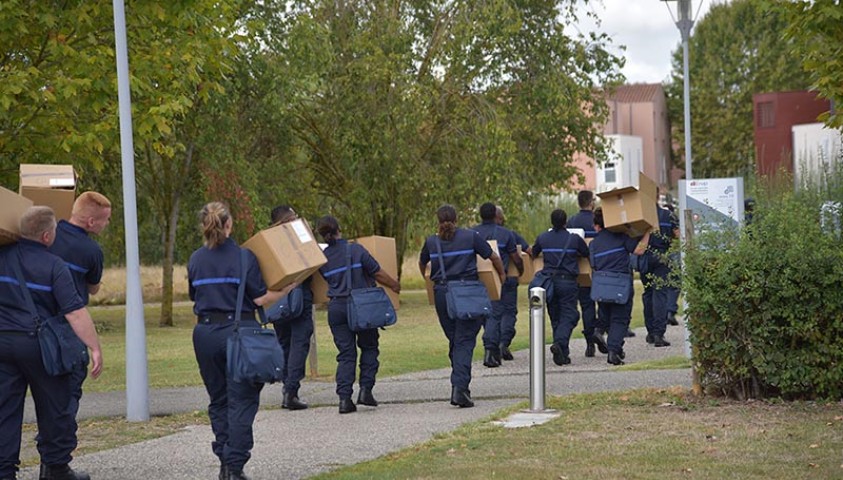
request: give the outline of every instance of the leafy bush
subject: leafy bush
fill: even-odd
[[[759,185],[752,223],[742,230],[730,229],[701,234],[686,247],[684,287],[689,306],[691,340],[694,347],[694,361],[706,390],[740,398],[778,396],[786,398],[843,398],[843,243],[838,233],[822,230],[820,223],[820,209],[823,202],[829,200],[842,201],[840,182],[828,182],[818,189],[793,191],[792,183]]]

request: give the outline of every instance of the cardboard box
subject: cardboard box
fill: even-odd
[[[427,293],[428,301],[429,305],[435,305],[434,292],[434,288],[433,290],[434,284],[430,278],[431,268],[431,264],[429,263],[426,268],[424,279],[425,279],[425,285]]]
[[[356,239],[352,242],[362,245],[380,265],[383,270],[391,276],[396,279],[398,278],[398,267],[396,243],[394,238],[379,236],[370,236]],[[390,299],[395,309],[398,310],[400,306],[399,294],[396,293],[391,289],[379,283],[379,286],[383,287]]]
[[[34,205],[42,205],[51,207],[55,213],[57,220],[68,220],[71,215],[73,206],[76,196],[76,173],[71,165],[20,164],[20,186],[19,193],[32,201]]]
[[[0,208],[0,246],[16,242],[20,235],[19,226],[21,216],[33,205],[32,201],[10,190],[0,187],[0,204],[3,208]]]
[[[328,287],[327,282],[318,270],[311,276],[311,290],[313,294],[313,305],[326,305],[330,300],[327,295]],[[328,245],[325,243],[317,243],[323,252]]]
[[[490,300],[495,301],[500,300],[501,290],[502,286],[500,278],[490,259],[484,259],[477,254],[476,258],[479,280],[484,283],[488,291]],[[499,253],[496,240],[488,240],[488,244],[492,247],[494,253]]]
[[[304,221],[300,219],[260,231],[242,245],[253,252],[258,260],[264,280],[270,290],[279,290],[288,285],[295,282],[301,282],[318,270],[327,260],[308,226]]]
[[[589,257],[577,257],[578,261],[578,270],[579,274],[577,280],[578,285],[582,287],[591,287],[591,274],[592,272]],[[588,246],[594,238],[586,238],[584,229],[572,228],[568,228],[568,232],[580,236],[585,242],[587,246]]]
[[[625,187],[597,194],[600,198],[603,211],[605,227],[609,230],[626,234],[632,237],[641,237],[648,228],[658,229],[658,219],[656,207],[657,185],[642,173],[639,176],[639,187]]]
[[[518,275],[517,268],[510,258],[507,272],[507,276],[514,277],[518,277],[518,283],[522,285],[529,284],[534,276],[535,273],[533,264],[533,260],[530,255],[522,251],[521,245],[517,245],[517,254],[521,257],[524,267],[522,275]]]

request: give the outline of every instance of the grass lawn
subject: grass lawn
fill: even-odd
[[[547,406],[561,411],[562,416],[546,424],[530,428],[508,429],[491,424],[489,419],[464,426],[453,432],[440,435],[428,442],[370,461],[314,477],[318,479],[487,479],[491,478],[580,479],[689,479],[704,480],[739,479],[820,479],[843,478],[843,408],[842,404],[739,402],[690,397],[683,389],[668,390],[639,390],[622,393],[580,395],[550,398]],[[527,404],[523,404],[493,416],[499,419]]]
[[[398,323],[380,334],[380,376],[388,376],[424,370],[448,367],[447,342],[438,323],[433,306],[428,305],[425,290],[410,290],[401,293],[402,306],[398,312]],[[192,347],[192,330],[195,323],[191,305],[179,305],[174,308],[174,327],[158,328],[158,307],[145,307],[149,381],[152,388],[202,385]],[[99,379],[85,381],[86,392],[125,390],[125,309],[121,306],[109,307],[92,307],[91,312],[99,331],[104,353],[105,369]],[[327,323],[327,312],[318,309],[315,320],[317,343],[318,379],[331,381],[335,370],[336,350]],[[519,288],[519,311],[518,332],[513,344],[513,350],[529,348],[529,328],[526,285]],[[640,291],[641,285],[636,284],[636,301],[632,319],[632,327],[643,325]],[[482,344],[478,337],[478,347],[475,351],[475,359],[481,358],[483,353]],[[551,340],[549,319],[546,323],[546,339]],[[582,336],[578,328],[573,335]]]

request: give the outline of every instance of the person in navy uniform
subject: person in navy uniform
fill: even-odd
[[[55,241],[49,248],[50,252],[62,258],[69,269],[77,291],[85,306],[89,304],[89,295],[95,295],[99,290],[104,267],[104,256],[100,246],[90,235],[98,235],[108,226],[111,216],[111,203],[108,198],[97,192],[89,191],[83,193],[75,200],[70,219],[58,221]],[[76,416],[82,394],[82,385],[86,378],[89,360],[86,355],[71,375],[72,383],[72,396],[69,408],[72,414]],[[46,467],[42,465],[40,470],[44,471]]]
[[[501,318],[500,328],[501,334],[500,350],[502,360],[510,361],[514,359],[510,349],[510,346],[516,334],[517,311],[518,277],[508,277],[502,288],[501,298],[503,314]],[[524,238],[515,231],[511,230],[515,239],[516,246],[520,245],[523,252],[529,255],[531,251],[531,247]],[[497,205],[495,221],[499,226],[505,226],[505,216],[501,207]],[[523,275],[523,269],[520,274]]]
[[[505,270],[499,256],[491,247],[476,231],[457,227],[457,215],[454,207],[446,204],[437,209],[438,234],[427,237],[423,245],[419,259],[419,268],[424,277],[428,263],[431,264],[430,280],[434,282],[434,299],[435,309],[442,329],[449,342],[449,358],[451,362],[451,372],[450,379],[452,387],[450,404],[462,408],[474,407],[474,403],[470,396],[471,364],[477,335],[485,319],[480,318],[467,320],[458,320],[449,316],[446,297],[448,280],[478,280],[476,254],[485,259],[490,259],[502,282],[505,278]],[[439,266],[444,265],[444,272]]]
[[[75,288],[71,274],[63,260],[47,251],[56,236],[56,223],[53,211],[48,207],[38,206],[27,209],[20,221],[21,238],[18,243],[0,247],[0,432],[0,479],[15,479],[19,468],[24,401],[28,387],[35,402],[39,435],[38,449],[43,467],[41,478],[65,480],[87,480],[91,477],[83,472],[75,472],[70,467],[71,455],[77,444],[75,415],[68,407],[72,400],[72,386],[71,375],[51,376],[45,371],[33,316],[28,307],[11,262],[15,259],[19,262],[26,285],[31,293],[38,315],[42,319],[63,315],[79,338],[90,351],[91,377],[99,377],[103,367],[102,353],[94,325],[89,313]]]
[[[189,297],[193,301],[197,322],[193,332],[194,350],[202,379],[210,398],[208,412],[215,439],[210,446],[221,463],[219,478],[237,480],[248,479],[242,470],[250,458],[253,445],[253,421],[258,410],[262,384],[240,383],[228,378],[226,366],[226,342],[233,333],[238,290],[242,268],[246,269],[245,294],[241,308],[241,328],[260,328],[255,316],[256,309],[275,302],[297,285],[293,284],[280,291],[268,291],[255,256],[248,251],[246,265],[241,265],[241,247],[230,237],[233,227],[233,219],[227,207],[219,202],[210,202],[202,208],[200,215],[204,244],[191,255],[188,265]]]
[[[310,347],[310,341],[314,331],[313,316],[313,294],[310,286],[312,277],[307,277],[298,288],[302,290],[303,306],[302,315],[284,322],[277,322],[273,324],[284,354],[283,386],[281,407],[290,410],[303,410],[309,406],[300,400],[298,395],[301,381],[305,375],[305,366]],[[271,220],[273,226],[293,221],[299,218],[294,209],[288,205],[279,205],[271,211]]]
[[[645,325],[647,330],[646,342],[658,347],[665,347],[671,345],[664,337],[667,328],[668,318],[669,291],[668,286],[670,268],[667,256],[672,240],[678,236],[678,223],[673,215],[666,209],[656,204],[659,226],[658,231],[650,236],[648,248],[646,254],[649,258],[649,271],[643,275],[642,281],[644,285],[643,300]]]
[[[577,280],[579,272],[578,257],[587,257],[589,251],[584,239],[566,230],[567,216],[564,210],[556,209],[551,214],[552,228],[538,236],[532,247],[532,254],[534,258],[543,253],[544,258],[543,274],[553,276],[553,289],[548,307],[553,334],[553,343],[550,348],[554,364],[561,366],[571,363],[569,346],[570,336],[579,319],[577,308],[578,285]]]
[[[353,387],[357,365],[357,347],[361,348],[359,363],[360,370],[359,389],[356,404],[376,407],[378,403],[372,393],[379,367],[379,333],[377,327],[356,332],[351,330],[348,323],[348,297],[352,289],[372,287],[378,282],[400,294],[400,283],[381,268],[379,264],[362,245],[351,243],[342,238],[339,223],[333,216],[325,216],[318,220],[316,230],[329,246],[323,251],[328,261],[319,269],[328,284],[328,321],[337,350],[336,392],[339,398],[339,414],[355,413],[356,407],[352,401]],[[347,283],[348,257],[350,253],[351,285]]]
[[[517,296],[518,277],[505,277],[502,281],[501,295],[499,300],[492,302],[492,314],[484,323],[483,341],[485,352],[483,365],[490,368],[500,367],[502,359],[502,322],[511,322]],[[519,273],[523,273],[523,261],[517,253],[516,240],[514,234],[508,229],[499,225],[496,220],[497,214],[497,207],[492,203],[483,203],[479,211],[482,223],[472,227],[484,240],[497,240],[498,253],[503,263],[504,272],[506,272],[510,261],[514,263]]]
[[[622,233],[615,232],[605,229],[605,225],[602,208],[598,207],[594,212],[594,228],[597,234],[589,245],[591,264],[593,272],[602,271],[608,271],[629,274],[630,288],[632,288],[632,277],[629,266],[629,253],[640,255],[645,252],[651,235],[649,230],[639,239],[632,238]],[[634,295],[630,295],[627,304],[620,304],[605,302],[598,302],[598,306],[603,310],[609,323],[608,342],[608,352],[607,362],[614,365],[622,365],[625,354],[623,350],[625,334],[629,329]]]
[[[608,353],[608,348],[603,337],[603,332],[607,331],[608,327],[604,320],[597,313],[596,304],[591,298],[591,286],[578,286],[578,301],[582,315],[583,335],[586,341],[585,357],[595,357],[595,345],[601,353]],[[584,229],[585,239],[593,239],[597,233],[594,229],[593,213],[594,207],[594,193],[589,190],[583,190],[578,193],[577,199],[580,211],[568,219],[567,228]]]

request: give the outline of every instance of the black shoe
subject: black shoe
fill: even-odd
[[[228,479],[231,480],[249,480],[249,477],[248,477],[244,474],[242,470],[240,471],[229,471],[229,474]]]
[[[680,324],[679,323],[675,317],[676,316],[672,314],[670,315],[669,315],[667,320],[667,324],[673,326],[677,326]]]
[[[613,352],[609,352],[608,354],[607,361],[609,364],[616,365],[623,365],[624,363],[623,359],[621,358],[620,354]]]
[[[44,470],[45,476],[40,477],[49,480],[90,480],[90,476],[86,473],[81,471],[77,472],[71,469],[67,463],[63,465],[47,466]]]
[[[625,359],[626,355],[624,350],[621,350],[618,355],[621,359]]]
[[[607,354],[609,350],[607,344],[602,335],[595,333],[592,337],[592,341],[596,346],[599,352],[603,354]]]
[[[647,334],[645,338],[646,343],[651,344],[655,343],[654,342],[654,338],[651,334]]]
[[[595,355],[595,344],[587,339],[587,346],[585,352],[585,357],[594,357]]]
[[[485,351],[483,365],[489,368],[495,368],[500,366],[500,362],[496,360],[495,355],[490,348]]]
[[[229,471],[227,466],[223,464],[224,465],[220,465],[219,480],[228,480],[229,478]]]
[[[308,405],[300,400],[296,394],[290,393],[284,393],[281,406],[282,408],[292,410],[300,410],[307,409]]]
[[[501,345],[500,349],[501,355],[502,360],[509,361],[515,360],[514,359],[514,357],[508,346]]]
[[[655,347],[666,347],[672,345],[667,341],[665,340],[663,336],[659,335],[655,336],[653,336],[653,343]]]
[[[461,408],[470,408],[474,406],[474,403],[471,398],[469,390],[456,387],[452,387],[452,392],[450,401],[451,405],[458,406]]]
[[[631,338],[636,336],[635,332],[628,328],[625,334],[625,338]]]
[[[356,412],[357,408],[350,398],[344,398],[340,399],[339,406],[339,414],[345,414],[349,413]]]
[[[555,342],[551,345],[550,350],[552,354],[554,363],[559,366],[566,365],[571,363],[570,357],[562,351],[561,347]]]
[[[360,389],[357,400],[357,405],[364,405],[373,407],[377,407],[378,403],[374,397],[371,388],[361,386]]]

